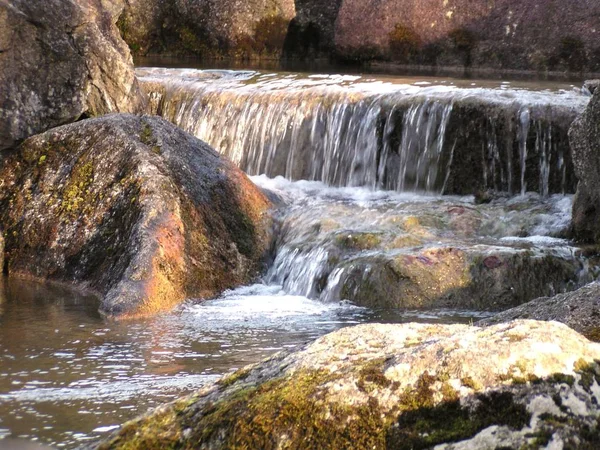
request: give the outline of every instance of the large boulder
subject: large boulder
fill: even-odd
[[[363,325],[327,335],[293,353],[281,353],[260,364],[243,369],[193,394],[126,424],[114,435],[99,445],[98,449],[157,449],[161,448],[206,449],[250,448],[323,449],[423,449],[446,443],[443,448],[538,448],[553,442],[555,448],[594,448],[599,433],[600,367],[600,345],[592,343],[562,324],[527,321],[519,321],[488,328],[459,325]]]
[[[0,0],[0,150],[11,147],[21,140],[56,126],[74,121],[83,116],[93,116],[114,112],[138,112],[144,108],[145,98],[137,83],[129,50],[120,36],[115,24],[122,9],[122,2],[118,0],[47,0],[41,1],[19,0]]]
[[[530,302],[500,313],[492,317],[479,322],[478,325],[492,325],[520,319],[526,319],[561,322],[594,341],[600,341],[600,283],[595,282],[573,292],[550,297],[543,297]]]
[[[29,139],[5,157],[0,173],[0,227],[5,231],[4,272],[11,276],[31,277],[73,283],[97,292],[103,300],[101,310],[109,315],[120,316],[144,315],[171,308],[185,298],[213,296],[224,290],[252,280],[261,268],[261,260],[270,243],[267,209],[271,206],[260,190],[250,182],[244,174],[207,145],[159,118],[127,115],[110,115],[57,128]]]
[[[600,47],[597,43],[599,4],[593,0],[574,0],[567,2],[560,0],[498,0],[491,2],[475,2],[471,0],[344,0],[338,15],[335,32],[335,45],[337,53],[345,57],[389,57],[399,62],[533,70],[564,69],[573,71],[594,70],[600,63]]]
[[[142,55],[151,53],[190,54],[211,58],[227,56],[237,57],[280,56],[290,20],[295,16],[295,5],[293,0],[249,0],[242,2],[230,0],[211,0],[207,1],[193,0],[126,0],[126,7],[118,23],[122,34],[135,54]]]
[[[583,241],[591,241],[600,242],[600,91],[596,91],[586,110],[572,125],[569,134],[572,152],[572,157],[576,174],[580,180],[573,208],[573,229],[576,237]]]

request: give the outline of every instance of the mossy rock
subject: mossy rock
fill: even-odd
[[[29,139],[5,158],[0,174],[0,181],[5,187],[0,194],[0,227],[7,237],[3,254],[5,258],[4,271],[10,276],[24,276],[73,283],[97,293],[103,299],[102,312],[115,316],[138,316],[169,309],[186,298],[215,296],[222,291],[252,281],[262,269],[262,261],[270,245],[270,203],[243,173],[205,144],[159,118],[124,115],[111,115],[62,127]]]
[[[424,449],[439,445],[451,446],[459,441],[480,439],[492,430],[503,429],[496,437],[496,448],[523,448],[556,439],[593,443],[598,430],[596,397],[600,379],[600,349],[563,325],[521,321],[486,329],[464,326],[418,325],[365,325],[332,333],[294,352],[282,353],[185,398],[128,423],[119,431],[99,445],[98,449],[246,449],[250,448],[323,449]],[[507,336],[516,334],[523,335],[523,340],[511,343]]]

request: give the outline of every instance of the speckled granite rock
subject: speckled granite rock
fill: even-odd
[[[444,448],[475,448],[473,443],[492,442],[491,448],[536,448],[554,441],[569,446],[592,446],[598,442],[598,423],[600,392],[600,345],[592,343],[562,324],[527,321],[519,321],[488,328],[417,324],[395,325],[362,325],[332,333],[292,353],[281,353],[257,365],[248,367],[188,397],[162,407],[125,425],[111,437],[99,445],[97,449],[149,449],[290,448],[400,449],[427,448],[447,444]]]
[[[151,53],[187,54],[211,58],[228,56],[237,57],[280,56],[290,20],[295,14],[294,0],[201,0],[126,0],[126,7],[119,20],[119,28],[124,38],[136,54],[143,55]]]
[[[557,321],[565,324],[592,340],[600,342],[600,283],[594,282],[576,291],[551,297],[540,298],[520,306],[511,309],[479,322],[478,325],[492,325],[519,319],[527,319],[549,321]]]
[[[56,126],[75,121],[83,116],[93,116],[114,112],[139,112],[144,109],[146,100],[136,80],[130,53],[124,41],[120,37],[115,24],[123,6],[121,0],[47,0],[41,1],[19,0],[0,0],[0,150],[11,147],[23,139]]]
[[[251,281],[261,268],[261,261],[270,243],[269,202],[259,189],[239,170],[204,143],[159,118],[128,115],[110,115],[57,128],[29,139],[7,155],[0,170],[0,227],[4,229],[6,239],[4,267],[9,276],[22,276],[73,283],[94,290],[103,298],[101,310],[110,316],[139,316],[169,309],[186,298],[214,296],[224,290]]]
[[[574,0],[567,2],[560,0],[498,0],[491,2],[474,2],[470,0],[344,0],[337,18],[335,32],[336,51],[342,56],[368,58],[380,56],[389,57],[403,63],[417,63],[531,70],[600,70],[600,48],[598,44],[600,5],[594,0]],[[394,44],[398,44],[398,52],[390,54]]]

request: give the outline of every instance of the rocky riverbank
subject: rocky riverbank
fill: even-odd
[[[434,1],[406,0],[367,1],[359,0],[278,0],[269,2],[258,0],[243,3],[228,1],[199,3],[191,1],[143,2],[129,0],[119,23],[121,32],[136,54],[180,54],[212,58],[256,59],[282,57],[296,59],[323,57],[339,61],[382,62],[404,65],[495,70],[593,72],[600,72],[600,48],[597,44],[599,5],[591,0],[574,0],[567,3],[559,0],[506,0],[474,3],[468,0]]]

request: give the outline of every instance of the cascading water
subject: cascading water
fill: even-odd
[[[96,302],[51,285],[43,286],[16,279],[0,281],[0,442],[7,436],[31,438],[64,448],[79,448],[100,436],[105,436],[139,411],[194,391],[230,370],[261,360],[274,352],[289,349],[341,327],[371,321],[468,322],[531,299],[570,290],[596,277],[598,268],[562,236],[570,221],[571,196],[552,194],[572,191],[574,182],[566,139],[567,126],[588,100],[575,92],[530,92],[507,89],[460,89],[449,86],[422,86],[336,76],[324,77],[185,70],[146,69],[138,71],[152,96],[155,111],[207,141],[251,174],[255,183],[281,199],[276,213],[276,255],[262,283],[238,288],[215,299],[188,302],[175,312],[140,322],[106,322],[98,316]],[[513,197],[499,195],[487,204],[476,204],[472,196],[442,196],[438,193],[473,193],[479,187],[516,193],[539,191]]]
[[[568,127],[589,99],[579,91],[528,91],[516,89],[460,88],[445,85],[425,86],[345,76],[309,76],[263,74],[252,72],[206,71],[167,69],[138,69],[138,74],[152,96],[155,112],[209,143],[251,175],[283,176],[289,179],[320,181],[332,186],[363,186],[373,189],[458,194],[469,194],[478,190],[493,189],[514,194],[535,191],[544,195],[574,191],[576,183],[568,150]]]

